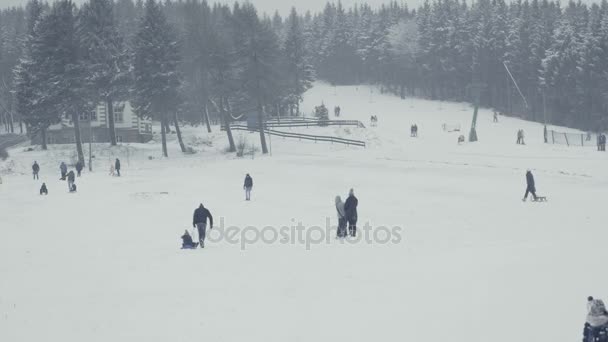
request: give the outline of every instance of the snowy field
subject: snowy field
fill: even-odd
[[[200,128],[185,128],[186,141],[199,153],[183,156],[172,137],[169,159],[161,159],[159,144],[126,145],[110,150],[95,145],[95,170],[77,179],[79,193],[69,195],[65,182],[59,181],[59,162],[73,159],[73,146],[53,146],[50,152],[25,152],[26,145],[10,150],[11,158],[0,166],[0,341],[207,341],[451,341],[456,342],[577,341],[582,333],[588,295],[608,299],[606,266],[608,155],[588,148],[542,144],[542,125],[504,117],[492,124],[492,112],[482,109],[478,122],[479,143],[456,144],[458,135],[467,134],[473,110],[465,104],[398,99],[364,87],[333,87],[318,85],[307,93],[303,109],[308,113],[323,100],[333,114],[334,105],[342,106],[342,119],[361,119],[367,128],[300,128],[291,131],[366,140],[367,148],[272,138],[272,156],[257,155],[241,159],[223,153],[227,145],[225,135],[216,127],[210,136]],[[334,196],[345,196],[352,186],[359,200],[359,227],[369,223],[370,241],[344,242],[322,235],[327,220],[336,225]],[[216,220],[212,238],[230,226],[238,227],[243,235],[208,243],[204,250],[180,250],[180,234],[191,228],[192,212],[201,201],[210,209]],[[549,203],[522,202],[527,167],[534,171],[539,194],[549,196]],[[242,188],[245,172],[254,176],[252,202],[245,202]],[[121,157],[123,177],[108,176],[110,161]],[[289,227],[287,235],[273,236],[282,227],[304,225],[302,242]],[[465,133],[445,133],[440,126],[444,123],[461,123]],[[41,164],[41,181],[32,181],[29,168],[35,159]],[[515,145],[516,133],[519,128],[526,130],[526,146]],[[258,144],[258,134],[235,132],[236,136]],[[48,184],[50,196],[42,197],[37,194],[42,181]],[[419,128],[419,138],[409,138],[409,127],[415,122]],[[369,127],[369,115],[378,115],[378,127]],[[254,238],[266,226],[266,240]],[[383,244],[390,228],[392,241]]]

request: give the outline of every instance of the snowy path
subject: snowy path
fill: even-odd
[[[605,248],[607,218],[604,199],[608,182],[608,156],[588,149],[542,145],[542,126],[505,117],[495,126],[488,111],[480,112],[478,144],[456,145],[457,133],[449,134],[440,131],[442,122],[461,122],[467,128],[472,113],[461,104],[405,100],[373,93],[371,102],[367,88],[318,86],[310,91],[303,106],[308,110],[322,101],[331,109],[340,104],[344,119],[367,120],[373,111],[379,118],[379,127],[366,129],[310,128],[302,132],[329,132],[371,142],[368,149],[273,139],[273,156],[250,159],[230,159],[218,152],[226,145],[223,133],[213,133],[213,146],[194,156],[180,156],[174,143],[170,160],[147,160],[146,155],[158,155],[159,145],[136,146],[120,178],[108,177],[103,166],[111,157],[96,162],[99,170],[78,180],[79,194],[68,194],[66,184],[57,180],[57,160],[71,154],[60,148],[49,153],[11,151],[13,167],[24,174],[4,175],[0,193],[0,341],[33,341],[41,338],[66,341],[242,341],[490,341],[574,341],[581,335],[587,294],[606,298]],[[368,221],[377,233],[380,226],[401,226],[399,243],[339,243],[333,238],[310,245],[278,239],[272,243],[209,243],[205,250],[184,251],[177,249],[182,231],[190,227],[192,211],[201,200],[214,214],[217,226],[255,227],[304,225],[324,227],[327,218],[335,225],[334,195],[344,195],[353,185],[359,199],[360,226]],[[534,169],[539,192],[550,196],[549,203],[522,203],[525,169]],[[38,159],[50,191],[49,197],[36,196],[40,184],[29,179],[31,160]],[[253,202],[243,202],[242,181],[246,171],[254,177]],[[518,128],[526,129],[528,146],[516,146],[513,139]],[[409,139],[409,125],[415,122],[419,126],[420,138]],[[242,133],[252,141],[258,136]],[[185,130],[190,135],[201,128]]]

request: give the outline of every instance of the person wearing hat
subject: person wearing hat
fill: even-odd
[[[354,194],[354,189],[350,188],[349,195],[345,202],[344,206],[345,216],[348,223],[349,236],[356,237],[356,223],[358,218],[357,212],[358,200]]]
[[[193,242],[193,240],[191,236],[188,231],[189,230],[185,230],[185,232],[183,236],[181,236],[182,241],[182,249],[194,249],[198,247],[198,243]]]
[[[40,189],[40,195],[48,195],[48,191],[47,187],[45,183],[43,183]]]

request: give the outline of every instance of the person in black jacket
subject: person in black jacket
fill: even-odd
[[[45,183],[43,183],[40,189],[40,195],[48,195],[48,191],[47,187]]]
[[[204,207],[202,202],[199,207],[194,211],[193,220],[193,227],[196,227],[198,231],[200,247],[204,249],[204,241],[206,234],[207,219],[209,219],[209,223],[211,230],[213,227],[213,218],[209,210]]]
[[[356,223],[358,218],[357,213],[358,200],[354,194],[354,190],[351,188],[349,192],[349,195],[345,202],[344,206],[345,216],[348,223],[349,235],[355,237],[356,235]]]
[[[39,179],[39,175],[40,167],[36,160],[32,166],[33,174],[33,179],[35,180]]]
[[[68,174],[67,175],[68,185],[68,189],[71,193],[73,188],[72,184],[73,185],[75,181],[75,175],[74,171],[70,170]]]
[[[60,180],[65,180],[67,173],[67,164],[66,166],[65,162],[61,162],[60,166],[61,176]]]
[[[77,172],[77,176],[80,177],[84,166],[83,163],[84,162],[78,161],[75,166]]]
[[[121,166],[120,161],[117,157],[116,159],[115,164],[115,172],[116,172],[118,177],[120,177],[120,170]]]
[[[526,176],[526,181],[527,185],[525,195],[522,201],[526,201],[527,198],[529,193],[531,193],[535,201],[537,198],[535,184],[534,177],[531,171],[527,169]]]
[[[253,186],[253,182],[252,178],[248,173],[245,178],[244,185],[244,187],[243,187],[246,193],[246,200],[249,201],[251,196],[251,191]]]
[[[198,243],[194,243],[191,236],[188,231],[189,230],[185,230],[185,232],[183,236],[181,236],[182,241],[182,249],[194,249],[198,247]]]

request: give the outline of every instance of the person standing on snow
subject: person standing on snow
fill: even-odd
[[[194,211],[193,220],[193,227],[197,228],[199,236],[199,243],[201,248],[204,248],[204,241],[206,234],[207,218],[209,221],[210,229],[213,229],[213,218],[209,210],[204,207],[202,202],[199,207]]]
[[[36,160],[32,166],[33,174],[33,179],[35,180],[39,179],[39,175],[40,167]]]
[[[347,223],[345,211],[345,205],[340,196],[336,196],[335,200],[335,204],[337,212],[338,220],[338,224],[337,237],[340,238],[344,238],[347,236],[347,232],[346,227]]]
[[[253,186],[253,182],[252,177],[248,174],[247,173],[244,182],[244,187],[243,187],[246,193],[246,200],[249,201],[251,196],[251,191]]]
[[[529,193],[531,193],[535,201],[537,199],[534,176],[530,170],[527,170],[526,175],[526,181],[527,185],[525,195],[522,201],[526,201]]]
[[[65,180],[66,179],[67,171],[67,164],[66,166],[65,162],[61,162],[60,166],[61,176],[61,180]]]
[[[117,157],[115,163],[115,170],[118,177],[122,176],[120,174],[120,170],[121,166],[120,161]]]
[[[73,186],[75,182],[75,175],[74,171],[71,170],[67,175],[68,184],[68,188],[70,192],[72,192]]]
[[[77,171],[77,176],[80,177],[84,166],[83,164],[84,163],[79,160],[76,164],[75,166]]]
[[[348,221],[348,228],[350,236],[355,237],[356,235],[356,223],[358,218],[357,213],[358,200],[354,194],[354,189],[350,188],[349,195],[345,202],[344,207],[346,220]]]

